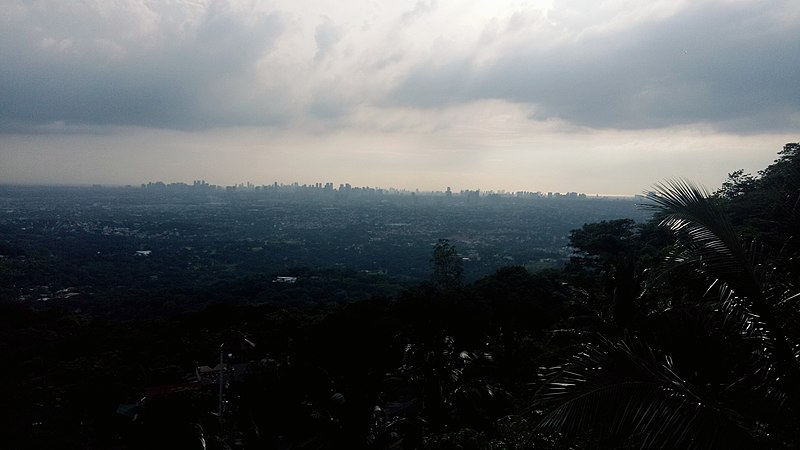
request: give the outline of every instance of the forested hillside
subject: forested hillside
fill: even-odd
[[[644,223],[625,218],[588,223],[570,232],[571,259],[564,266],[535,271],[515,264],[473,281],[464,279],[464,258],[458,241],[442,239],[433,247],[427,266],[429,281],[412,284],[371,283],[371,274],[341,272],[351,285],[349,299],[332,291],[330,272],[314,272],[314,284],[304,286],[304,301],[291,302],[293,285],[254,275],[199,292],[163,290],[163,297],[141,300],[146,313],[118,317],[103,308],[71,300],[32,305],[7,296],[0,306],[0,352],[6,364],[1,385],[5,419],[0,424],[5,448],[191,448],[228,449],[442,448],[463,449],[586,448],[792,448],[800,445],[800,397],[800,244],[794,235],[800,228],[800,144],[786,144],[774,163],[754,176],[736,170],[720,188],[709,192],[688,180],[674,179],[658,182],[641,202],[654,216]],[[247,304],[219,298],[273,290],[286,300]],[[194,295],[203,296],[202,309],[187,308]],[[4,284],[16,274],[3,273]],[[306,301],[315,295],[327,301]]]

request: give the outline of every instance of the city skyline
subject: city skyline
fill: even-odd
[[[0,186],[36,188],[79,188],[140,189],[158,190],[162,189],[177,190],[196,190],[254,192],[276,190],[283,192],[314,191],[347,192],[367,192],[394,195],[410,195],[414,194],[430,196],[451,196],[455,197],[472,195],[481,196],[492,196],[538,198],[562,197],[567,198],[606,197],[621,197],[632,198],[643,194],[639,193],[630,195],[613,194],[588,193],[569,190],[565,191],[539,191],[525,190],[509,191],[502,189],[485,189],[465,187],[454,188],[449,185],[443,188],[426,190],[418,188],[407,189],[390,186],[368,186],[354,185],[350,183],[318,182],[307,183],[296,181],[289,183],[277,183],[257,184],[247,181],[230,184],[219,184],[201,179],[197,179],[190,182],[178,181],[148,181],[143,183],[129,184],[76,183],[72,184],[44,183],[0,183]]]
[[[546,192],[538,191],[517,191],[472,189],[467,187],[454,189],[450,186],[436,190],[429,190],[398,188],[391,186],[360,186],[345,182],[338,184],[331,181],[306,183],[295,181],[291,183],[281,183],[275,182],[267,184],[255,184],[249,181],[226,185],[212,183],[202,180],[192,180],[191,184],[183,182],[168,182],[160,181],[141,183],[140,188],[195,188],[220,190],[225,189],[253,191],[258,190],[274,189],[289,190],[299,188],[304,189],[328,191],[361,191],[370,190],[382,193],[391,193],[410,194],[414,193],[438,195],[468,195],[472,194],[485,195],[534,196],[546,197],[553,196],[586,197],[586,193],[574,191],[555,192],[551,191]],[[117,186],[108,187],[134,187],[133,185]]]
[[[5,3],[0,32],[0,182],[30,184],[137,184],[146,179],[189,180],[199,177],[230,185],[246,179],[258,184],[326,179],[348,180],[355,185],[431,190],[447,186],[486,190],[636,194],[667,178],[685,177],[714,190],[734,169],[754,173],[771,163],[784,143],[800,140],[800,3],[788,0],[766,3],[755,0],[655,1],[477,1],[351,2],[345,5],[315,1],[169,0],[74,2],[12,0]]]

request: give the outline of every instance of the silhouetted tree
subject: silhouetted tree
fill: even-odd
[[[729,199],[734,199],[752,191],[755,189],[757,181],[756,177],[748,173],[744,173],[744,169],[740,169],[728,174],[728,178],[723,182],[721,186],[713,195],[720,198]]]
[[[717,291],[721,310],[741,328],[740,332],[760,342],[758,355],[775,375],[774,382],[783,389],[796,414],[800,409],[800,366],[796,350],[800,344],[798,309],[800,294],[779,265],[771,256],[768,248],[756,240],[744,240],[739,237],[730,221],[706,191],[686,181],[671,181],[657,186],[658,192],[650,196],[656,207],[666,214],[662,224],[676,235],[676,249],[670,260],[676,263],[690,266],[708,281],[708,292]]]
[[[434,247],[431,259],[432,271],[431,280],[434,286],[441,289],[453,289],[461,286],[463,279],[463,265],[456,249],[448,239],[439,239]]]
[[[631,327],[634,314],[634,302],[639,293],[639,282],[640,270],[636,267],[637,259],[636,247],[639,243],[635,231],[635,222],[629,218],[582,225],[581,229],[573,230],[570,235],[570,246],[576,250],[576,255],[572,257],[570,264],[572,268],[588,269],[597,273],[602,281],[606,298],[611,302],[614,322],[621,328]]]
[[[714,448],[791,447],[797,442],[798,382],[800,375],[797,351],[800,334],[798,311],[800,296],[791,279],[761,243],[740,238],[715,197],[687,181],[670,181],[658,185],[648,198],[662,218],[661,226],[673,234],[674,244],[662,281],[700,287],[692,292],[699,307],[693,311],[717,319],[705,322],[715,327],[698,331],[705,334],[723,334],[722,344],[739,353],[739,365],[713,375],[699,376],[686,358],[679,363],[655,345],[630,333],[618,339],[595,336],[579,346],[572,357],[546,374],[545,380],[537,395],[538,404],[548,409],[536,432],[569,438],[582,438],[601,448]],[[699,285],[691,279],[699,277],[706,285]]]

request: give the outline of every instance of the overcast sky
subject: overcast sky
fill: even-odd
[[[800,1],[794,0],[597,0],[507,1],[439,0],[257,1],[235,0],[0,0],[0,183],[138,184],[143,182],[208,180],[213,183],[328,182],[414,189],[491,189],[630,194],[639,193],[665,178],[686,177],[714,188],[735,168],[755,172],[769,164],[785,142],[800,141]]]

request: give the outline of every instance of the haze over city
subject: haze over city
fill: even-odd
[[[0,183],[46,184],[135,184],[155,180],[190,182],[202,178],[219,184],[317,182],[432,190],[483,189],[635,194],[668,177],[685,177],[714,188],[735,168],[753,172],[768,165],[783,144],[797,140],[800,118],[800,4],[795,1],[716,0],[702,1],[406,1],[402,2],[238,1],[6,1],[0,21]]]

